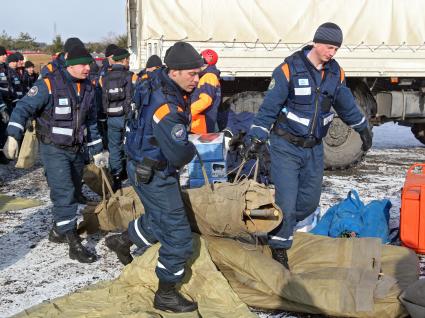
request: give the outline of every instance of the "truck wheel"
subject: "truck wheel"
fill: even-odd
[[[343,123],[341,119],[335,118],[330,127],[327,136],[323,139],[324,151],[324,165],[326,170],[339,170],[346,169],[357,164],[363,159],[366,154],[361,148],[362,144],[359,134],[354,130]],[[366,116],[367,120],[370,120],[371,110],[376,109],[376,101],[365,83],[359,80],[350,82],[350,87],[357,102],[361,109],[362,113]]]
[[[222,110],[227,110],[232,109],[235,113],[246,112],[251,112],[255,114],[257,113],[262,102],[264,98],[265,93],[257,91],[243,91],[245,92],[238,93],[232,96],[225,101],[222,106]]]
[[[413,124],[412,128],[411,129],[412,132],[416,138],[418,140],[422,143],[425,144],[425,124]]]

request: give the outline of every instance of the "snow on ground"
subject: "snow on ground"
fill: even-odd
[[[101,234],[90,235],[84,243],[99,255],[99,260],[93,264],[82,264],[69,259],[67,245],[50,243],[47,238],[51,223],[51,218],[49,194],[41,166],[36,167],[28,171],[14,169],[12,163],[7,166],[0,165],[0,193],[38,199],[43,201],[43,205],[36,208],[0,213],[0,317],[8,317],[43,301],[55,298],[100,281],[113,279],[119,275],[123,267],[104,245],[104,238]],[[374,199],[389,198],[392,203],[390,227],[397,228],[400,205],[400,195],[407,169],[413,162],[425,162],[425,147],[415,139],[408,128],[389,123],[373,129],[374,133],[374,146],[367,156],[365,161],[357,167],[347,171],[325,173],[321,203],[322,214],[331,206],[345,197],[350,189],[356,189],[361,197],[366,203]],[[259,317],[279,318],[300,317],[322,317],[318,315],[309,315],[285,313],[258,313]],[[85,187],[84,192],[91,197],[96,197]],[[425,275],[425,260],[422,260],[422,275]]]

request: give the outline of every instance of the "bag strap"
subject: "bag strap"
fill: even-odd
[[[353,189],[351,190],[350,190],[348,194],[348,198],[359,208],[363,207],[364,205],[359,196],[357,191]]]
[[[105,184],[111,196],[112,197],[116,198],[118,197],[114,192],[107,176],[104,170],[104,168],[100,168],[102,177],[102,188],[104,200],[106,200],[106,191],[104,191]]]
[[[198,158],[200,162],[201,166],[202,173],[204,178],[204,182],[207,187],[210,191],[214,191],[214,188],[213,184],[209,182],[209,179],[207,174],[206,171],[204,163],[197,149],[195,147],[195,151]]]

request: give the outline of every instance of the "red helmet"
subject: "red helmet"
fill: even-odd
[[[215,51],[210,49],[207,49],[203,51],[202,50],[201,55],[204,59],[206,64],[210,65],[214,65],[217,63],[218,59],[218,55]]]

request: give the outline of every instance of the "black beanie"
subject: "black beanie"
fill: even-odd
[[[67,39],[64,44],[64,52],[69,53],[72,47],[77,46],[79,46],[84,47],[84,43],[78,38],[74,37]]]
[[[117,45],[114,44],[110,44],[106,47],[105,52],[105,57],[110,57],[108,56],[114,55],[115,50],[119,48]]]
[[[146,64],[146,68],[156,67],[160,67],[162,66],[162,62],[160,57],[156,55],[153,55],[149,57]]]
[[[15,52],[14,54],[14,56],[15,54],[18,59],[18,61],[22,60],[23,62],[24,58],[23,54],[19,52]]]
[[[66,66],[69,66],[81,64],[89,64],[91,63],[93,59],[92,57],[85,47],[77,45],[72,47],[71,47],[66,60]]]
[[[34,67],[34,64],[30,61],[26,61],[24,65],[25,68]]]
[[[318,43],[328,44],[340,47],[343,41],[343,35],[342,31],[340,27],[334,23],[330,22],[327,22],[319,26],[315,33],[313,40],[313,42]]]
[[[113,52],[113,57],[111,58],[115,61],[119,61],[124,59],[130,56],[130,53],[125,49],[117,47]]]
[[[6,47],[0,46],[0,56],[3,55],[7,54],[7,52],[5,48]]]
[[[169,69],[180,70],[185,70],[199,68],[203,66],[204,62],[202,56],[196,51],[192,45],[186,42],[176,42],[171,48],[165,58],[165,63]]]
[[[12,54],[11,54],[8,56],[7,57],[6,63],[14,62],[18,62],[19,60],[18,56],[14,53]]]

